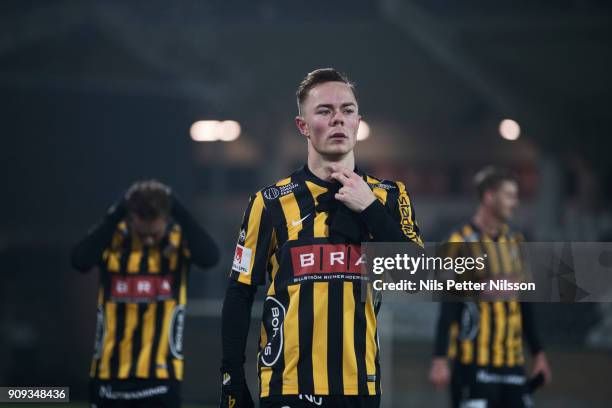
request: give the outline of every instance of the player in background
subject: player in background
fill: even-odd
[[[429,374],[430,380],[439,390],[451,383],[451,398],[453,407],[509,407],[516,408],[533,406],[524,371],[523,335],[529,347],[533,358],[532,378],[541,373],[546,384],[551,381],[551,371],[538,336],[531,304],[510,300],[442,303],[435,336],[434,355]],[[476,175],[475,182],[480,201],[477,211],[472,220],[451,233],[448,242],[449,251],[464,252],[456,255],[477,257],[486,254],[488,274],[492,277],[516,278],[522,274],[519,244],[523,241],[523,235],[508,228],[508,224],[519,202],[517,180],[508,170],[488,166]],[[449,366],[449,358],[453,363],[452,376]]]
[[[134,183],[116,205],[112,206],[106,215],[73,249],[71,259],[74,268],[86,272],[97,266],[99,270],[98,308],[95,347],[90,373],[91,379],[90,396],[92,407],[180,407],[180,385],[183,378],[183,335],[187,294],[188,273],[191,263],[204,267],[211,267],[218,262],[219,252],[215,242],[197,223],[167,186],[155,180]]]

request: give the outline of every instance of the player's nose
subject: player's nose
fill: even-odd
[[[344,118],[342,112],[338,111],[336,111],[331,117],[331,125],[333,126],[340,125],[338,124],[343,125],[344,123]]]

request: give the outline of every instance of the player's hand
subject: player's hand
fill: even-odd
[[[114,223],[118,223],[125,217],[127,213],[126,200],[126,195],[124,194],[114,203],[109,207],[107,211],[107,215]]]
[[[220,408],[254,408],[254,403],[244,377],[232,379],[231,374],[227,373],[222,373],[222,384],[220,404]],[[235,377],[241,377],[239,374]]]
[[[130,186],[130,187],[125,194],[125,199],[129,199],[129,198],[135,191],[143,189],[160,190],[169,196],[172,196],[172,191],[171,187],[155,179],[150,179],[152,180],[139,181]]]
[[[432,362],[429,374],[429,380],[438,390],[442,389],[447,386],[450,381],[450,371],[448,361],[446,357],[435,357]]]
[[[343,185],[335,195],[335,198],[341,202],[347,207],[353,211],[359,213],[366,209],[371,204],[376,200],[375,195],[365,181],[358,174],[339,165],[332,165],[332,172],[331,177],[341,183]]]
[[[549,384],[552,380],[552,373],[546,356],[544,352],[538,352],[533,358],[533,362],[532,377],[535,377],[537,374],[542,373],[544,377],[544,383]]]

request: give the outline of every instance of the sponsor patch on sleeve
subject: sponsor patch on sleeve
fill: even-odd
[[[238,244],[235,251],[233,262],[232,269],[242,274],[248,274],[250,273],[249,269],[251,261],[252,251],[251,249]]]

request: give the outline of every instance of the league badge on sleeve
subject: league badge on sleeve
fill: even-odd
[[[251,249],[238,244],[235,251],[233,262],[232,269],[242,274],[248,274],[250,273],[249,269],[251,261],[252,251]]]

